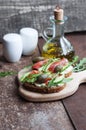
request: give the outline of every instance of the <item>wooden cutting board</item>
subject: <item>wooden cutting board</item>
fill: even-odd
[[[21,70],[18,74],[19,88],[19,94],[25,99],[29,101],[37,102],[41,102],[50,101],[59,100],[67,97],[72,95],[73,94],[78,90],[79,86],[81,83],[85,83],[86,81],[86,70],[84,71],[79,72],[77,73],[73,73],[70,77],[74,78],[73,79],[72,81],[68,82],[66,87],[62,90],[60,92],[47,94],[43,94],[39,93],[26,90],[21,84],[20,81],[21,76],[25,73],[29,71],[29,69],[27,68],[25,68]]]

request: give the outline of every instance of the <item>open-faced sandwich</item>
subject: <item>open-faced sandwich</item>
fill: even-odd
[[[66,58],[61,58],[63,59],[58,58],[52,59],[48,59],[40,58],[39,62],[34,60],[35,64],[34,62],[30,67],[29,65],[29,71],[23,74],[20,80],[24,88],[26,88],[28,90],[37,92],[42,93],[51,93],[58,92],[65,88],[66,86],[66,82],[67,82],[72,79],[69,78],[69,77],[72,73],[73,68]]]

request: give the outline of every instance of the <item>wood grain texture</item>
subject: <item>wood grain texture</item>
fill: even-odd
[[[72,96],[63,100],[63,103],[67,112],[68,112],[68,114],[74,125],[76,129],[77,130],[86,130],[86,102],[85,104],[86,100],[86,84],[82,84],[79,86],[79,90]],[[68,39],[70,39],[70,40],[73,44],[75,48],[76,52],[76,54],[78,54],[80,58],[86,57],[86,32],[82,33],[77,34],[79,35],[75,34],[71,35],[73,36],[69,35],[71,34],[67,35]]]
[[[86,130],[86,102],[85,104],[86,98],[86,84],[81,84],[78,91],[74,95],[70,97],[65,99],[64,101],[63,99],[63,103],[67,112],[69,116],[72,121],[73,125],[75,126],[76,130]]]

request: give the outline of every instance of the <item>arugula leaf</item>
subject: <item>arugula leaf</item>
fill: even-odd
[[[65,78],[57,82],[54,82],[55,78],[53,79],[49,82],[48,87],[57,86],[60,84],[62,84],[70,82],[70,81],[74,79],[72,78]]]
[[[17,72],[10,71],[6,71],[4,72],[0,72],[0,77],[3,77],[11,75],[17,74]]]
[[[38,79],[36,78],[30,78],[30,80],[27,76],[23,81],[23,83],[26,82],[33,83]]]
[[[84,58],[80,60],[79,63],[75,64],[77,65],[75,66],[73,71],[75,72],[79,72],[85,70],[86,70],[86,58]]]
[[[79,59],[79,56],[75,56],[72,61],[72,65],[74,63],[77,63]]]
[[[48,85],[48,87],[50,87],[54,85],[56,83],[52,82],[56,79],[54,78],[51,80],[50,81]]]
[[[60,84],[63,84],[71,81],[72,80],[74,79],[72,78],[64,78],[61,80],[57,82],[54,82],[55,78],[53,79],[49,82],[48,87],[57,86]]]
[[[79,60],[79,57],[78,56],[74,56],[73,60],[70,62],[68,63],[71,65],[74,67],[75,67]]]
[[[35,74],[29,75],[27,74],[22,80],[23,84],[25,82],[33,83],[37,80],[38,76],[42,75],[39,73],[40,74]]]
[[[26,72],[20,79],[21,82],[25,80],[24,79],[28,76],[30,72]]]

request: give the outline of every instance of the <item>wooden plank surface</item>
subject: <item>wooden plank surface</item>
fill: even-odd
[[[72,121],[72,122],[74,125],[76,129],[77,130],[86,130],[86,83],[81,85],[80,86],[77,92],[72,96],[63,100],[63,103],[68,114]]]
[[[82,84],[81,84],[77,92],[72,96],[63,100],[63,103],[65,107],[67,112],[68,112],[68,114],[72,121],[74,125],[77,130],[86,130],[86,83]],[[76,50],[76,52],[79,56],[81,58],[86,57],[86,33],[84,32],[85,33],[81,33],[77,35],[78,34],[72,35],[70,35],[69,38],[74,45]]]

